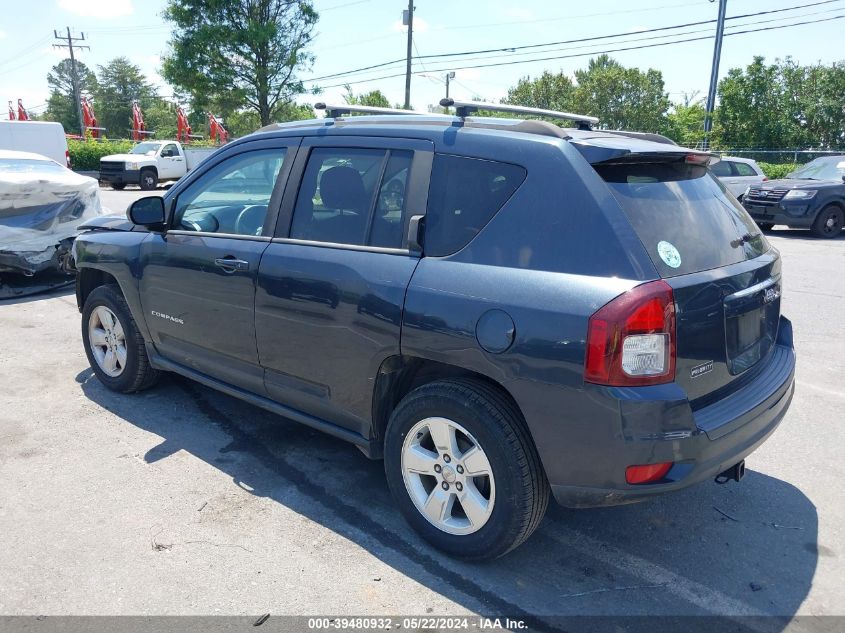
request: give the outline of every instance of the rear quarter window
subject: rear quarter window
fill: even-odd
[[[738,176],[747,177],[751,177],[759,175],[752,166],[746,163],[736,163],[735,168]]]
[[[675,162],[599,164],[593,166],[610,188],[662,277],[669,277],[716,268],[755,258],[769,250],[769,245],[745,210],[732,196],[726,195],[726,188],[704,166]]]
[[[443,154],[437,154],[434,159],[425,221],[424,242],[425,253],[429,256],[443,256],[453,254],[468,244],[483,228],[519,187],[525,179],[527,172],[523,167],[501,162]]]

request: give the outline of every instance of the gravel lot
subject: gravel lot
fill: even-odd
[[[503,559],[482,565],[463,564],[441,556],[418,539],[397,513],[388,494],[380,462],[369,461],[355,448],[183,379],[167,375],[156,389],[132,397],[105,390],[89,370],[80,339],[80,322],[72,289],[0,303],[0,371],[4,387],[0,395],[0,614],[311,614],[425,615],[478,613],[514,617],[578,615],[845,615],[845,505],[843,498],[845,431],[843,424],[845,340],[836,334],[845,304],[845,240],[815,241],[805,232],[780,230],[770,237],[784,257],[784,313],[794,322],[799,360],[796,397],[779,432],[747,460],[748,474],[741,484],[705,484],[652,502],[615,508],[573,511],[552,506],[541,528],[527,544]],[[119,213],[144,191],[104,192],[104,204]]]

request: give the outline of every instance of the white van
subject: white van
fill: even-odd
[[[70,163],[66,136],[62,125],[57,122],[23,121],[0,121],[0,149],[36,153],[47,157],[70,168]]]

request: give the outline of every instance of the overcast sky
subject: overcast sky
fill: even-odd
[[[412,78],[412,105],[421,111],[444,96],[443,76],[451,68],[457,72],[450,93],[457,98],[479,97],[498,101],[524,75],[536,76],[544,70],[572,74],[596,52],[695,38],[708,39],[610,53],[624,65],[661,70],[672,100],[695,91],[706,94],[710,72],[715,26],[710,24],[575,43],[570,40],[628,33],[715,19],[719,3],[706,0],[593,0],[589,2],[516,0],[461,1],[457,0],[417,0],[415,18],[415,70],[425,73]],[[84,31],[90,51],[80,51],[79,58],[92,68],[122,54],[141,67],[164,97],[173,92],[159,77],[160,56],[166,52],[170,28],[160,17],[167,0],[3,0],[0,23],[0,104],[20,98],[34,113],[43,111],[48,94],[46,76],[51,66],[67,55],[65,49],[52,49],[53,30],[69,26],[76,35]],[[756,53],[772,59],[789,55],[805,64],[845,59],[843,41],[845,0],[728,0],[728,17],[792,7],[796,10],[729,20],[727,32],[776,27],[803,22],[811,24],[725,37],[720,76],[730,68],[748,64]],[[314,68],[301,74],[305,80],[405,58],[406,36],[401,22],[402,0],[315,0],[320,19],[312,49],[317,58]],[[356,93],[378,88],[394,103],[404,101],[403,61],[376,70],[315,82],[326,87],[350,81]],[[426,55],[555,43],[559,45],[435,60]],[[327,87],[321,97],[302,95],[301,102],[340,101],[343,87]],[[529,60],[542,57],[555,59],[482,68],[470,66]],[[6,107],[1,107],[0,117],[6,118]]]

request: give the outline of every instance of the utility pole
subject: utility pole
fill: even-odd
[[[80,88],[79,80],[75,61],[74,48],[90,50],[90,46],[74,44],[79,41],[85,41],[84,33],[80,33],[80,37],[76,38],[72,37],[70,28],[66,26],[66,35],[59,35],[58,30],[54,30],[54,36],[56,40],[66,41],[66,43],[52,45],[57,48],[68,48],[71,62],[71,74],[73,97],[76,107],[82,137],[85,137],[85,130],[82,110]]]
[[[456,75],[454,71],[451,71],[445,74],[445,96],[448,101],[449,98],[450,80],[454,79]],[[449,107],[444,107],[444,113],[447,114],[449,113]]]
[[[449,97],[450,80],[454,79],[456,75],[454,71],[451,71],[445,75],[445,91],[446,93],[445,96],[447,100]]]
[[[409,0],[407,11],[404,11],[403,21],[407,26],[407,48],[406,65],[405,94],[404,109],[411,110],[410,99],[411,75],[413,36],[413,24],[414,0]]]
[[[720,61],[722,43],[727,0],[719,0],[719,4],[716,39],[715,40],[710,82],[706,105],[706,109],[704,125],[704,131],[703,150],[709,150],[709,138],[712,127],[712,120],[714,111]]]

